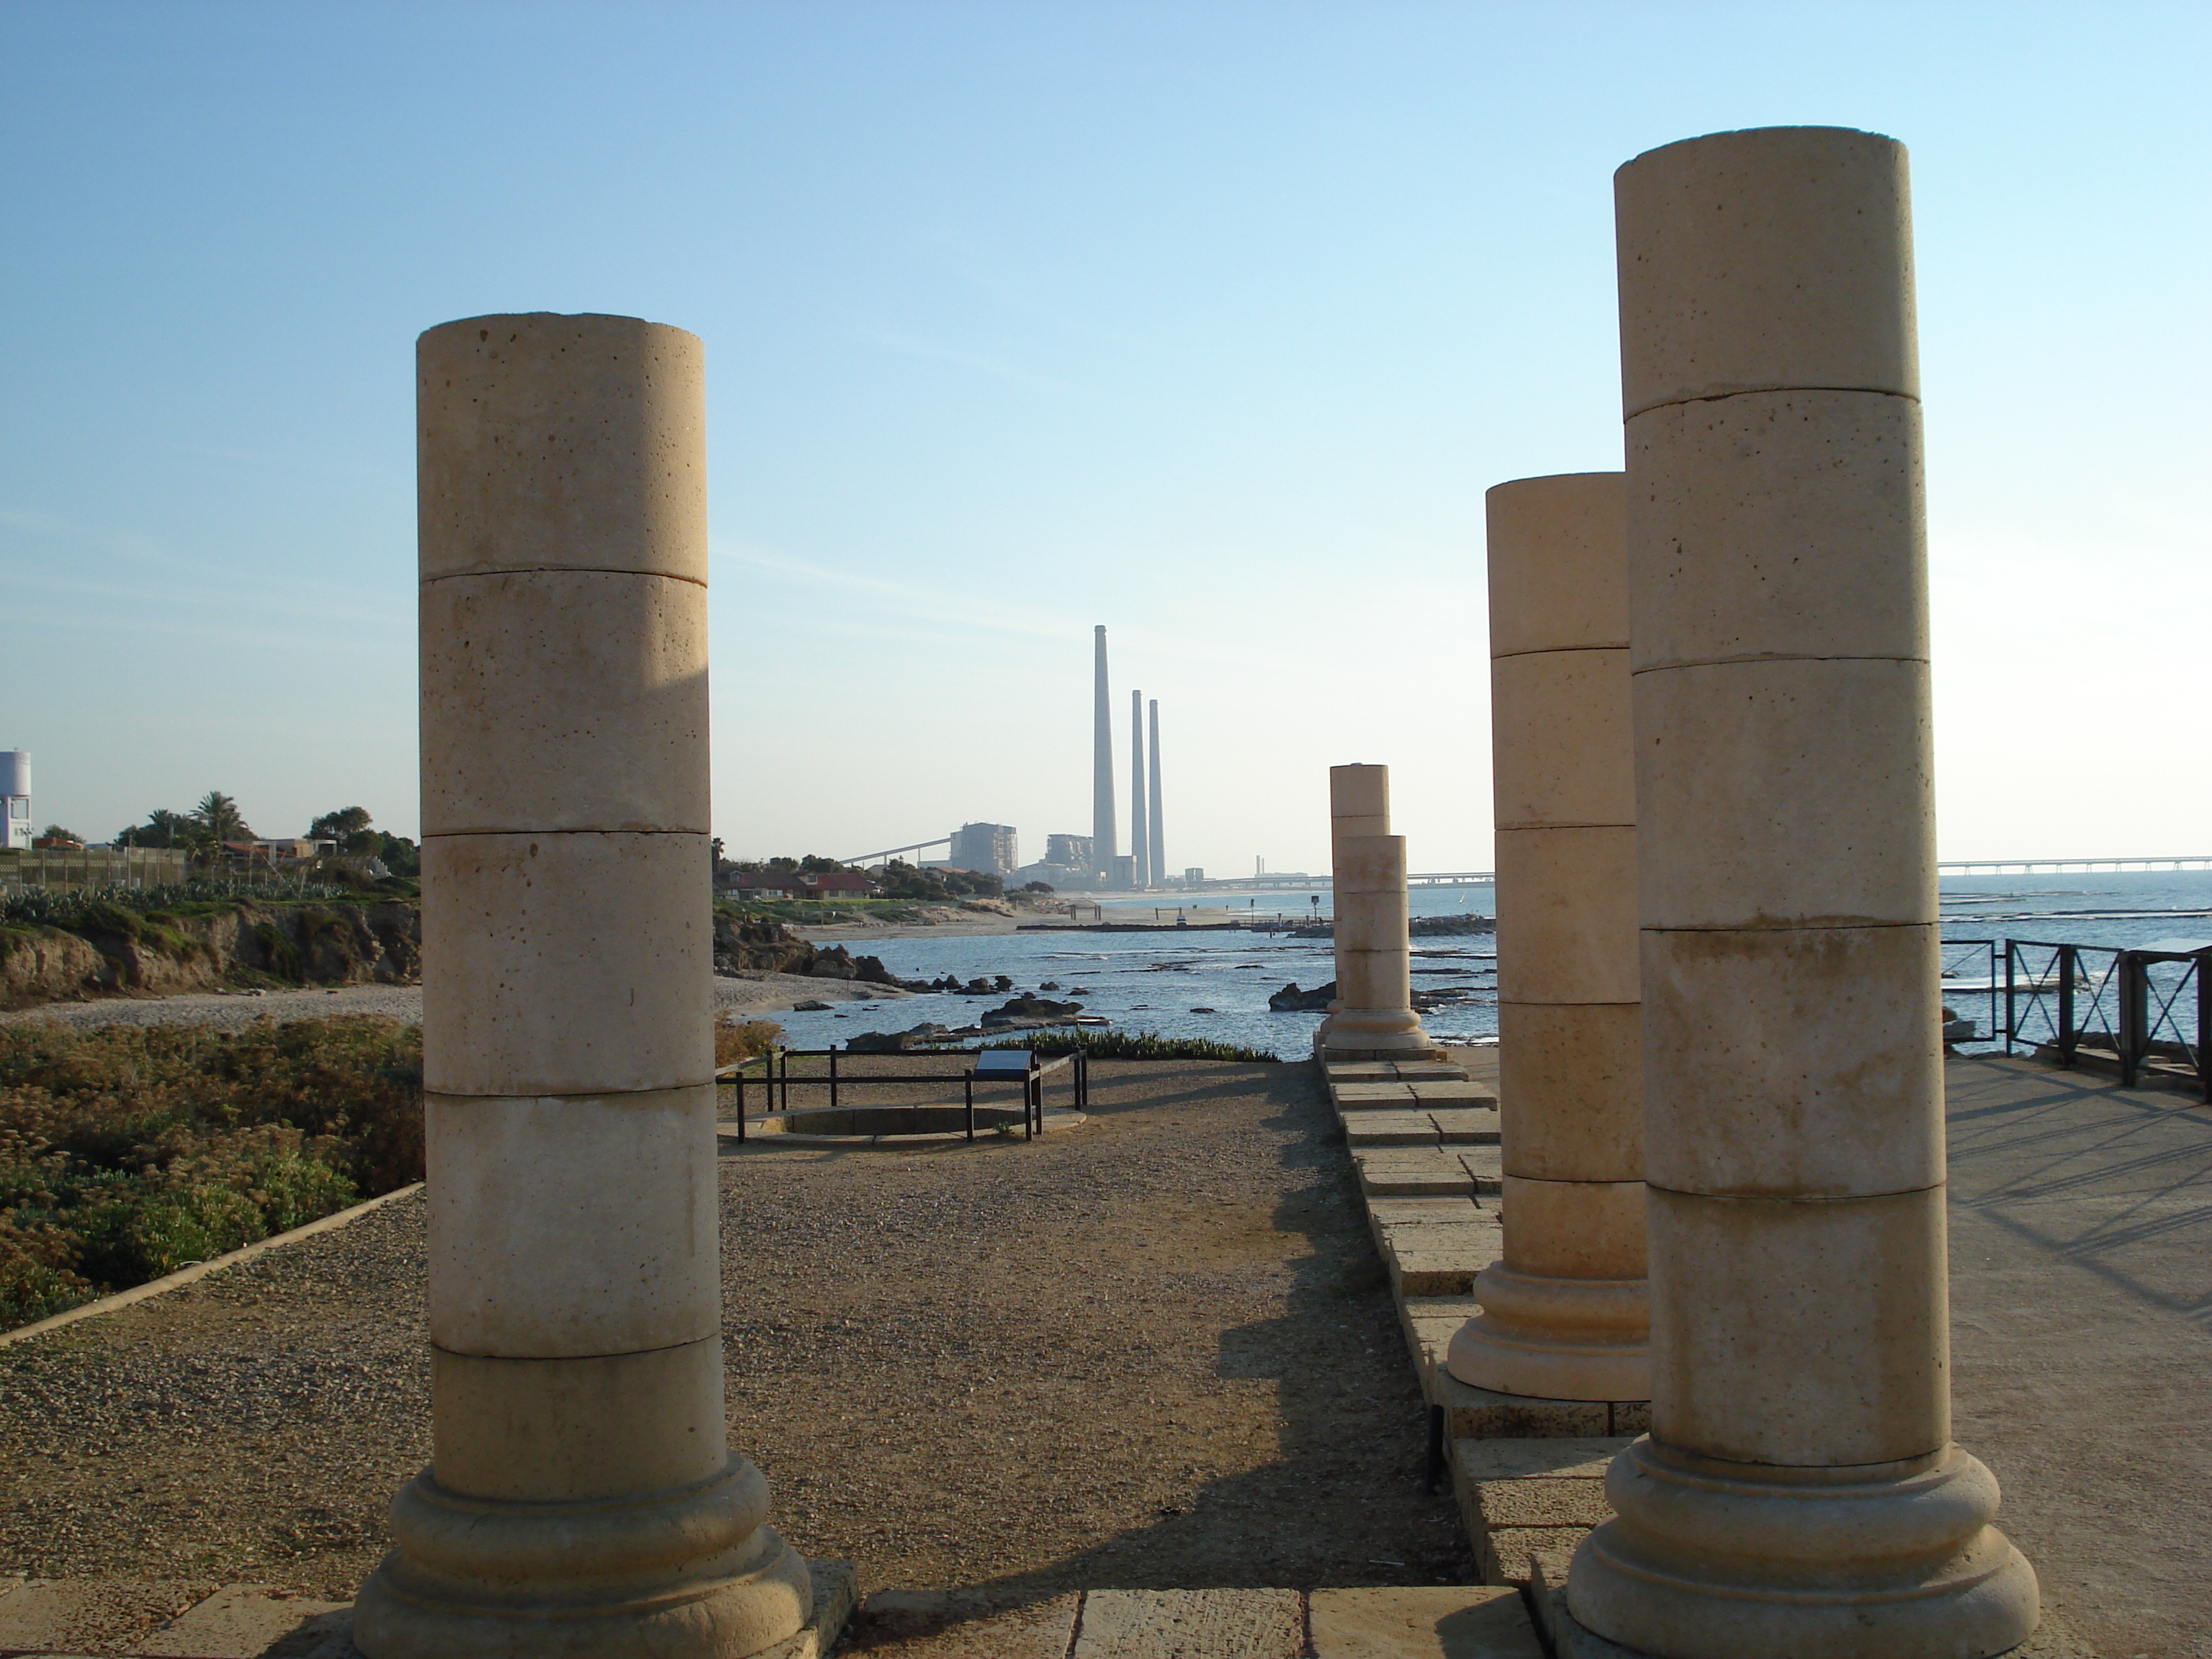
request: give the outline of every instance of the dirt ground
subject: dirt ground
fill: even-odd
[[[1091,1121],[1030,1145],[994,1137],[924,1152],[724,1146],[726,1326],[732,1439],[769,1474],[779,1524],[805,1553],[855,1558],[866,1587],[979,1587],[1010,1601],[1085,1587],[1286,1586],[1468,1582],[1467,1547],[1449,1499],[1421,1495],[1422,1405],[1336,1132],[1307,1066],[1127,1063],[1095,1066]],[[347,1597],[383,1548],[383,1506],[428,1455],[427,1364],[422,1345],[424,1205],[416,1198],[173,1294],[0,1352],[0,1568],[38,1574],[251,1580]]]

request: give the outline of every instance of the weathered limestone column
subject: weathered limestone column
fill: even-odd
[[[1389,835],[1388,768],[1375,764],[1331,768],[1334,938],[1338,994],[1316,1036],[1316,1048],[1324,1059],[1387,1058],[1422,1059],[1437,1054],[1411,1006],[1410,962],[1404,838]]]
[[[1580,1401],[1642,1401],[1650,1398],[1632,747],[1622,476],[1615,472],[1520,479],[1487,492],[1504,1186],[1504,1255],[1475,1281],[1482,1311],[1453,1338],[1447,1368],[1463,1382],[1505,1393]]]
[[[702,344],[688,332],[629,318],[541,314],[471,318],[429,330],[418,343],[425,1038],[434,1460],[393,1502],[394,1550],[362,1590],[356,1639],[374,1659],[750,1656],[795,1632],[811,1607],[807,1569],[769,1525],[766,1481],[725,1443],[711,1043],[705,513]]]
[[[1646,153],[1616,174],[1640,873],[1654,1399],[1652,1433],[1615,1460],[1607,1487],[1619,1517],[1591,1534],[1573,1560],[1567,1599],[1580,1624],[1632,1650],[1677,1659],[1981,1659],[2021,1643],[2039,1618],[2033,1571],[1990,1522],[1999,1496],[1990,1472],[1950,1442],[1942,1087],[1921,451],[1905,149],[1882,136],[1811,127],[1716,134]]]

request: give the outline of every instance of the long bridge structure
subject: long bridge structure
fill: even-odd
[[[2212,854],[2197,855],[2165,855],[2145,857],[2111,857],[1937,861],[1940,874],[2001,873],[2055,873],[2168,870],[2176,871],[2212,868]]]
[[[2212,854],[2197,855],[2107,856],[2033,859],[1972,860],[1938,860],[1940,875],[2014,873],[2082,873],[2212,869]],[[1269,872],[1249,877],[1210,878],[1202,884],[1206,890],[1241,891],[1328,889],[1333,885],[1330,875],[1297,872]],[[1408,872],[1408,887],[1452,888],[1495,885],[1494,872]]]

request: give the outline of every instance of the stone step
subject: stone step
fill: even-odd
[[[1650,1431],[1649,1401],[1589,1401],[1555,1400],[1492,1392],[1462,1382],[1440,1366],[1436,1371],[1430,1401],[1446,1408],[1449,1434],[1454,1440],[1525,1440],[1600,1437],[1632,1437]]]
[[[1455,1439],[1450,1449],[1453,1485],[1474,1551],[1478,1570],[1485,1579],[1528,1587],[1532,1583],[1539,1556],[1570,1557],[1583,1535],[1613,1515],[1602,1484],[1613,1456],[1631,1443],[1626,1435],[1527,1439]]]
[[[1497,1195],[1502,1193],[1502,1148],[1491,1146],[1439,1146],[1353,1147],[1352,1157],[1369,1202],[1395,1198]]]
[[[848,1654],[884,1659],[1540,1659],[1543,1652],[1522,1595],[1507,1586],[1437,1586],[1315,1589],[1099,1589],[1060,1595],[1019,1606],[997,1606],[976,1592],[878,1592],[868,1597],[854,1621]]]
[[[1495,1110],[1443,1108],[1419,1109],[1381,1109],[1350,1110],[1340,1115],[1348,1146],[1356,1151],[1363,1148],[1497,1145],[1500,1139],[1499,1114]]]
[[[1378,1224],[1379,1244],[1397,1299],[1466,1294],[1472,1290],[1474,1276],[1499,1256],[1503,1234],[1492,1212],[1475,1212],[1480,1219],[1462,1223],[1420,1223],[1394,1225]]]
[[[1325,1079],[1329,1084],[1402,1081],[1448,1082],[1467,1081],[1468,1075],[1463,1066],[1443,1060],[1333,1060],[1322,1062],[1322,1068]]]

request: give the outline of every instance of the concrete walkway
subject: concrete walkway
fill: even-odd
[[[1955,1438],[1996,1472],[2006,1495],[1999,1522],[2035,1564],[2051,1605],[2106,1659],[2212,1655],[2212,1112],[2177,1093],[2138,1090],[2017,1059],[1954,1058],[1948,1068]]]
[[[2212,1655],[2212,1112],[2182,1096],[2051,1069],[2025,1058],[1954,1057],[1948,1063],[1955,1439],[1996,1470],[2006,1494],[2000,1520],[2039,1570],[2048,1616],[2033,1650],[2115,1659],[2197,1659]],[[1499,1409],[1514,1402],[1457,1384],[1441,1367],[1448,1337],[1473,1310],[1472,1277],[1499,1249],[1493,1127],[1465,1133],[1449,1133],[1439,1115],[1416,1136],[1410,1103],[1373,1098],[1375,1085],[1331,1079],[1425,1394],[1445,1414],[1451,1470],[1482,1577],[1531,1589],[1540,1620],[1576,1540],[1607,1514],[1600,1479],[1610,1455],[1644,1426],[1640,1408],[1527,1401],[1519,1418]],[[1476,1091],[1494,1085],[1495,1050],[1455,1053]]]

